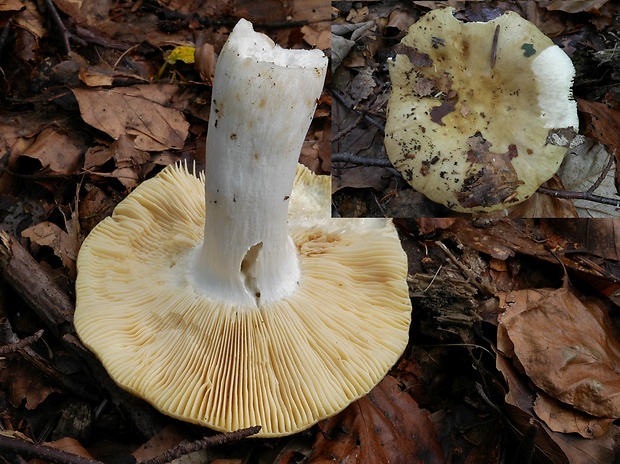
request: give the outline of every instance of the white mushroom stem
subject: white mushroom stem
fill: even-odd
[[[219,56],[216,67],[207,140],[206,167],[206,217],[204,242],[193,258],[193,278],[197,287],[213,298],[251,309],[284,298],[296,290],[300,274],[296,250],[287,232],[287,212],[299,154],[323,86],[328,59],[318,50],[286,50],[277,46],[267,36],[254,32],[251,23],[242,19],[235,27]]]

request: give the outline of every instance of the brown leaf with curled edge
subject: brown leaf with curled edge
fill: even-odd
[[[51,393],[60,392],[40,371],[24,360],[16,360],[0,370],[0,384],[4,391],[8,393],[7,398],[12,405],[17,407],[22,403],[29,410],[33,410],[46,400]]]
[[[620,148],[620,131],[617,130],[620,125],[620,112],[613,109],[602,103],[594,102],[578,98],[576,98],[579,111],[585,115],[586,119],[586,134],[594,138],[607,147],[610,152]]]
[[[181,149],[188,134],[189,124],[181,111],[166,106],[167,102],[175,96],[178,90],[176,86],[150,84],[140,86],[106,89],[72,89],[78,101],[82,118],[90,125],[105,132],[116,140],[122,135],[126,134],[135,136],[134,145],[138,150],[153,151],[159,151],[167,149]]]
[[[589,415],[559,401],[541,392],[539,392],[533,406],[535,412],[538,417],[545,422],[550,429],[556,432],[567,433],[577,433],[585,438],[597,438],[606,434],[611,427],[614,419],[608,418],[600,418]]]
[[[552,230],[546,233],[549,235],[554,232],[567,241],[574,243],[575,249],[583,249],[592,254],[607,260],[620,261],[620,218],[609,218],[585,219],[578,221],[549,220],[544,223],[553,226]]]
[[[352,404],[339,414],[318,424],[321,429],[314,444],[315,451],[312,460],[313,464],[340,462],[362,464],[386,464],[445,463],[445,458],[427,411],[421,409],[409,394],[402,391],[396,379],[389,375],[366,396]]]
[[[43,170],[51,174],[58,175],[68,175],[73,173],[79,164],[83,152],[81,146],[77,143],[65,132],[55,127],[48,127],[39,134],[31,145],[22,152],[21,155],[38,160],[41,164]]]
[[[612,462],[614,458],[615,438],[620,428],[614,425],[607,434],[597,438],[586,439],[575,434],[567,434],[554,432],[543,422],[537,419],[534,415],[533,407],[535,395],[525,377],[517,373],[514,367],[506,357],[498,353],[496,359],[496,367],[503,375],[508,387],[505,399],[507,406],[507,411],[515,426],[523,435],[533,426],[537,428],[537,432],[534,438],[536,447],[534,462],[546,462],[568,464],[606,464]]]
[[[0,29],[6,26],[10,18],[22,11],[26,8],[19,0],[4,0],[0,5]]]
[[[613,332],[613,327],[601,302],[592,298],[578,297],[573,289],[566,284],[558,290],[546,289],[536,290],[540,294],[537,300],[530,298],[513,298],[513,303],[500,318],[499,322],[514,346],[514,354],[534,384],[553,397],[593,416],[620,418],[620,342]]]
[[[77,240],[55,224],[46,221],[38,224],[23,231],[21,235],[28,238],[33,242],[41,246],[47,246],[51,248],[56,256],[60,259],[62,263],[69,271],[71,275],[75,275],[75,264],[79,247]]]

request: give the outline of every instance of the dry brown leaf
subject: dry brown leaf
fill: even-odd
[[[73,274],[75,270],[75,263],[79,246],[76,239],[58,227],[57,225],[50,222],[43,222],[27,229],[22,232],[22,236],[28,238],[33,242],[41,246],[47,246],[51,248],[56,256],[60,258],[63,265],[68,269],[70,274]]]
[[[99,188],[91,185],[86,185],[87,192],[83,199],[79,202],[79,216],[81,229],[86,236],[101,220],[111,215],[116,203],[110,198]]]
[[[393,28],[397,30],[396,36],[407,31],[411,25],[415,22],[415,18],[412,13],[412,12],[407,9],[396,8],[395,10],[390,13],[386,27],[387,28]]]
[[[378,191],[383,190],[387,185],[392,173],[386,168],[381,168],[361,166],[362,167],[353,167],[349,169],[335,170],[332,179],[332,193],[344,188],[350,187],[355,188],[372,188]]]
[[[116,169],[111,173],[111,177],[118,179],[128,191],[132,190],[139,185],[140,178],[138,172],[134,168],[128,167],[121,167]]]
[[[550,429],[556,432],[567,433],[577,433],[585,438],[596,438],[602,436],[609,431],[614,419],[593,417],[583,412],[577,410],[541,392],[539,392],[533,406],[534,411],[539,418],[545,422]]]
[[[542,292],[535,289],[527,289],[508,293],[502,292],[498,293],[500,307],[506,309],[504,313],[499,316],[499,321],[497,336],[497,349],[510,358],[514,356],[514,345],[507,332],[506,325],[512,318],[517,316],[535,304],[542,296]]]
[[[51,174],[58,175],[68,175],[73,173],[80,163],[83,150],[65,132],[53,127],[48,127],[40,133],[32,144],[21,153],[21,155],[38,160],[42,164],[42,169]]]
[[[182,428],[178,425],[173,423],[165,427],[152,437],[145,443],[132,453],[137,462],[142,462],[163,454],[176,446],[185,438]]]
[[[216,57],[213,45],[209,43],[204,43],[198,46],[197,46],[194,53],[195,67],[199,72],[203,81],[209,85],[212,85],[215,73],[215,69]]]
[[[515,304],[508,305],[506,312],[500,319],[500,327],[504,328],[514,347],[514,353],[532,382],[551,396],[580,410],[599,417],[620,418],[620,342],[616,337],[603,305],[596,299],[580,297],[566,284],[558,290],[546,289],[537,290],[541,297],[536,301],[516,297],[521,292],[513,292]]]
[[[302,31],[304,41],[313,47],[317,48],[321,50],[328,50],[331,46],[331,31],[328,29],[318,30],[307,25],[301,28],[301,33]]]
[[[50,385],[48,381],[40,372],[25,361],[18,361],[0,370],[0,383],[9,394],[7,398],[13,406],[17,407],[23,403],[27,410],[33,410],[43,402],[52,393],[61,391]]]
[[[88,149],[85,154],[84,167],[85,170],[89,171],[95,168],[102,166],[106,163],[112,159],[112,153],[108,147],[97,145],[98,146],[93,146]]]
[[[537,462],[548,462],[556,464],[607,464],[614,461],[614,436],[618,434],[619,427],[615,426],[605,435],[598,438],[586,439],[574,434],[566,434],[554,432],[543,423],[534,417],[533,406],[535,395],[530,389],[523,376],[518,374],[508,359],[498,353],[496,359],[496,367],[503,375],[508,386],[508,390],[505,399],[508,406],[507,410],[516,428],[524,434],[532,425],[538,428],[535,439]]]
[[[39,39],[43,37],[47,32],[45,25],[45,18],[38,10],[36,2],[28,0],[23,2],[26,7],[27,8],[14,18],[13,24],[19,29],[29,32],[34,38]]]
[[[401,390],[396,379],[389,375],[365,397],[352,404],[341,413],[320,423],[321,432],[317,437],[314,445],[315,451],[312,460],[313,464],[340,462],[363,464],[390,464],[445,463],[443,452],[437,440],[435,429],[429,418],[428,412],[420,408],[409,394]]]
[[[102,71],[92,67],[86,68],[81,68],[79,72],[79,77],[81,81],[89,87],[109,86],[113,85],[114,77],[111,73],[106,73]]]
[[[3,28],[8,23],[9,19],[25,9],[26,7],[18,0],[6,0],[0,4],[0,28]]]
[[[137,149],[134,144],[134,138],[123,134],[119,139],[110,145],[109,149],[115,162],[117,167],[121,168],[128,167],[138,167],[150,160],[150,155],[144,151]]]
[[[415,220],[418,226],[418,230],[421,236],[427,236],[438,232],[442,230],[450,228],[456,220],[455,218],[422,218]]]
[[[63,451],[92,460],[93,456],[85,449],[79,441],[74,438],[70,437],[65,437],[60,439],[50,442],[45,443],[45,445]]]
[[[620,261],[620,218],[598,218],[596,219],[584,219],[580,221],[574,221],[554,220],[550,222],[565,241],[574,243],[575,248],[605,259],[615,261]]]
[[[587,135],[591,136],[607,147],[610,152],[620,149],[620,131],[617,130],[620,125],[620,112],[613,109],[602,103],[588,101],[583,99],[577,98],[579,111],[586,115]]]
[[[140,150],[153,151],[182,148],[188,134],[189,124],[181,111],[165,106],[168,101],[176,94],[178,90],[176,86],[151,84],[131,87],[92,90],[88,89],[73,89],[84,121],[96,128],[105,132],[115,139],[125,134],[135,136],[134,146]]]
[[[108,147],[102,147],[98,146],[89,148],[85,156],[84,168],[87,170],[96,178],[97,174],[102,177],[110,177],[118,179],[128,190],[131,190],[139,184],[143,165],[150,160],[150,154],[135,147],[134,142],[135,138],[126,134],[122,134],[119,138]],[[94,168],[101,167],[113,158],[116,168],[112,173],[96,171],[96,173],[92,171]]]

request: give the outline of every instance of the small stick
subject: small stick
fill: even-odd
[[[380,167],[389,168],[393,167],[391,163],[388,159],[378,159],[374,158],[362,157],[346,152],[341,153],[332,153],[332,163],[339,163],[337,162],[350,163],[365,166],[375,166]]]
[[[70,34],[60,16],[52,0],[45,0],[45,3],[48,10],[52,17],[53,21],[57,27],[61,35],[65,49],[67,55],[71,53],[71,47],[69,39]]]
[[[557,198],[576,200],[584,200],[616,207],[616,208],[620,208],[620,199],[614,199],[593,194],[587,191],[585,192],[577,192],[562,190],[556,190],[543,187],[538,187],[537,192]]]
[[[497,49],[499,33],[500,31],[500,25],[498,24],[495,29],[492,44],[490,62],[490,67],[492,70],[495,64]]]
[[[25,456],[28,458],[35,458],[56,464],[103,464],[99,461],[96,461],[71,453],[66,452],[62,450],[16,438],[12,438],[4,435],[0,435],[0,450],[3,450],[2,456],[6,456],[7,452],[15,453],[20,456]]]
[[[616,150],[614,149],[610,155],[607,163],[603,170],[594,183],[587,189],[587,193],[592,193],[599,187],[606,177],[610,170],[613,164],[615,157]]]
[[[332,92],[333,96],[344,106],[348,109],[354,111],[359,114],[364,114],[364,119],[368,122],[375,126],[379,129],[381,133],[385,133],[385,129],[384,125],[376,121],[372,118],[366,114],[366,112],[361,110],[354,105],[347,101],[343,95],[339,92],[333,89]]]
[[[200,439],[190,443],[179,445],[163,454],[151,459],[142,462],[139,464],[164,464],[180,458],[185,455],[213,446],[237,441],[260,432],[261,426],[253,426],[227,433],[223,433],[213,436]]]
[[[34,335],[27,337],[17,342],[4,345],[0,346],[0,355],[6,355],[6,354],[21,350],[27,346],[35,342],[41,338],[44,332],[42,328],[41,330],[37,331]]]

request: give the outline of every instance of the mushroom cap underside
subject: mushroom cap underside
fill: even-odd
[[[487,23],[462,23],[453,16],[451,8],[432,11],[415,23],[397,48],[397,55],[390,65],[392,92],[388,104],[385,143],[390,160],[412,186],[432,200],[460,212],[489,211],[505,208],[525,200],[558,170],[578,126],[576,106],[571,91],[574,69],[567,55],[531,23],[510,11]]]
[[[158,176],[142,184],[118,205],[112,216],[101,222],[88,236],[79,252],[75,325],[82,342],[97,355],[114,381],[170,416],[225,432],[259,424],[262,428],[258,436],[278,436],[298,432],[338,412],[374,387],[401,355],[407,343],[411,308],[406,281],[407,261],[392,223],[385,220],[332,220],[301,201],[291,200],[296,213],[315,214],[316,220],[291,221],[290,236],[297,247],[301,276],[297,291],[287,299],[252,309],[215,301],[195,290],[186,276],[186,257],[203,241],[204,209],[204,181],[189,173],[184,166],[168,166]],[[308,188],[306,168],[299,168],[293,197]],[[329,177],[323,187],[329,196]]]

